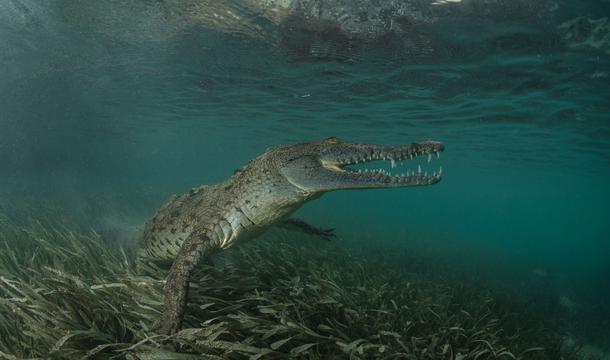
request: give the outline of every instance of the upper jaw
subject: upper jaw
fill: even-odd
[[[353,188],[378,187],[398,187],[407,186],[430,185],[439,182],[442,176],[442,168],[429,174],[422,171],[420,166],[417,170],[409,171],[405,173],[392,175],[387,171],[381,169],[373,170],[365,169],[364,171],[352,169],[348,166],[379,160],[385,160],[391,162],[391,168],[395,167],[396,162],[412,159],[421,156],[427,156],[428,163],[433,157],[440,157],[440,153],[444,151],[444,144],[434,141],[427,141],[392,147],[382,147],[373,145],[359,146],[351,151],[344,152],[336,157],[324,159],[322,161],[323,166],[329,170],[342,175],[351,183]]]

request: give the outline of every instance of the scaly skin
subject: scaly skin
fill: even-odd
[[[425,175],[421,173],[415,173],[404,176],[393,176],[383,172],[359,172],[349,169],[349,165],[377,160],[403,161],[419,155],[437,154],[445,149],[441,143],[430,141],[392,147],[384,147],[366,144],[347,143],[333,137],[320,141],[272,148],[240,169],[228,180],[211,186],[195,188],[183,195],[171,198],[146,225],[139,261],[156,260],[174,260],[164,288],[164,310],[160,323],[160,333],[172,334],[180,330],[187,302],[189,279],[194,268],[202,258],[246,240],[256,237],[275,225],[298,230],[327,239],[333,236],[332,229],[322,230],[295,219],[288,219],[289,215],[307,202],[320,196],[326,192],[343,189],[391,188],[430,185],[439,182],[442,174]]]

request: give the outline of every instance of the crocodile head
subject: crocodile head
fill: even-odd
[[[402,173],[392,173],[399,162],[406,162],[422,155],[428,162],[433,158],[437,158],[444,149],[444,144],[434,141],[427,141],[388,147],[369,144],[345,142],[335,137],[331,137],[321,141],[299,144],[272,149],[275,165],[283,176],[293,185],[306,192],[312,194],[344,189],[392,188],[431,185],[441,181],[442,167],[434,172],[427,173],[422,170],[420,165],[415,165],[409,168],[401,165]],[[391,171],[370,168],[369,163],[386,160],[386,167],[391,167]]]

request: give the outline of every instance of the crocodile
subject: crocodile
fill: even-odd
[[[209,255],[260,235],[274,225],[300,231],[327,239],[335,235],[331,229],[321,229],[289,216],[304,204],[330,191],[347,189],[393,188],[430,185],[441,181],[442,168],[430,174],[415,170],[402,174],[394,175],[385,170],[358,169],[358,164],[381,160],[389,161],[394,169],[396,162],[409,160],[419,156],[438,157],[445,147],[441,142],[426,141],[395,146],[383,146],[361,143],[346,142],[335,137],[330,137],[323,140],[271,148],[239,169],[227,180],[214,185],[197,187],[179,196],[173,196],[146,224],[139,253],[140,261],[173,261],[163,289],[163,312],[157,324],[157,332],[164,334],[173,334],[181,329],[188,297],[189,280],[198,263]]]

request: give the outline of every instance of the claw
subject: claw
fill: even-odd
[[[319,235],[325,239],[325,240],[329,241],[333,238],[336,238],[336,234],[334,232],[335,229],[334,228],[331,228],[327,229],[323,229]]]

